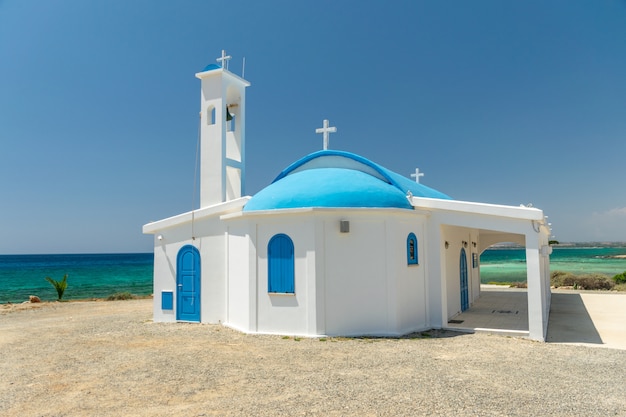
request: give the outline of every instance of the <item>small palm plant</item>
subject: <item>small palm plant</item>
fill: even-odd
[[[59,301],[62,299],[64,292],[67,287],[67,280],[68,274],[65,274],[62,280],[58,281],[55,280],[49,277],[45,277],[45,278],[49,283],[53,285],[57,292]]]

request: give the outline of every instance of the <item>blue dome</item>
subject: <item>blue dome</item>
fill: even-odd
[[[222,67],[218,65],[214,64],[209,64],[200,72],[205,72],[217,69],[221,69]]]
[[[409,191],[415,196],[443,199],[451,199],[446,195],[386,169],[358,155],[340,151],[320,151],[307,156],[289,166],[268,186],[255,195],[244,207],[244,211],[251,211],[317,207],[350,208],[390,208],[413,209],[406,196]]]

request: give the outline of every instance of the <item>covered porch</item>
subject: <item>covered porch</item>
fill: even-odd
[[[524,206],[517,207],[458,201],[447,201],[412,197],[412,203],[416,209],[429,211],[431,217],[429,250],[440,253],[440,264],[433,269],[443,277],[440,288],[430,288],[431,299],[441,298],[441,326],[448,329],[460,315],[474,309],[489,313],[502,329],[535,340],[546,341],[551,299],[549,269],[549,257],[551,250],[549,243],[550,230],[542,211],[538,209]],[[490,293],[480,286],[480,273],[475,258],[487,248],[499,242],[512,242],[524,246],[526,253],[527,289],[519,292],[510,292],[506,299],[499,293]],[[469,288],[469,302],[464,302],[468,296],[463,294],[464,286]],[[470,260],[463,260],[466,250]],[[469,274],[469,285],[464,282]],[[473,319],[469,315],[463,321]],[[459,263],[459,249],[461,254]]]

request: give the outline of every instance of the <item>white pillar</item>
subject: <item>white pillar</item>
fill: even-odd
[[[431,261],[424,263],[427,292],[426,302],[427,300],[427,321],[428,325],[434,328],[442,328],[446,326],[448,317],[447,308],[447,293],[446,289],[447,281],[445,265],[446,252],[444,246],[441,234],[442,234],[440,223],[431,219],[425,229],[426,233],[424,239],[427,243],[425,247],[425,259]],[[439,279],[431,279],[428,277],[439,277]]]
[[[316,216],[315,225],[315,244],[313,272],[311,276],[315,282],[315,286],[312,292],[309,286],[309,291],[315,294],[316,312],[314,319],[315,323],[315,330],[309,325],[312,333],[313,329],[317,335],[326,334],[326,277],[325,273],[326,269],[325,244],[325,224],[322,218]]]
[[[548,306],[546,302],[545,285],[542,263],[540,259],[540,235],[534,232],[526,235],[526,256],[527,278],[528,314],[529,338],[534,340],[545,341],[547,330]]]

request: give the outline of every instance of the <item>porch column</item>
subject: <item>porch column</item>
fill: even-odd
[[[546,297],[544,289],[545,281],[545,277],[542,270],[542,263],[540,257],[540,244],[539,235],[531,232],[532,234],[526,234],[526,255],[527,277],[528,316],[529,332],[529,338],[534,340],[545,341],[547,331],[548,315]]]

